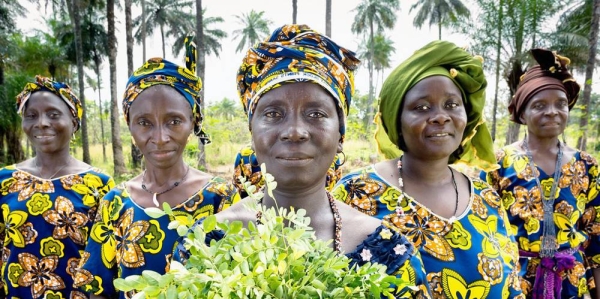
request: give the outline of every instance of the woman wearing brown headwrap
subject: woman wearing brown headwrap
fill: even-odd
[[[508,107],[512,121],[527,126],[527,135],[523,140],[507,146],[496,153],[499,169],[482,175],[502,196],[503,202],[519,245],[521,287],[528,298],[589,298],[589,291],[599,293],[594,287],[600,280],[600,214],[600,184],[597,161],[588,154],[570,147],[558,139],[564,133],[570,110],[576,103],[580,89],[567,68],[570,59],[542,49],[534,49],[530,52],[539,64],[528,70],[522,78],[516,93]]]

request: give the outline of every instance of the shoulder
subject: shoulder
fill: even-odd
[[[232,205],[227,209],[216,214],[217,220],[219,222],[230,221],[228,222],[235,221],[241,221],[246,224],[249,221],[256,221],[256,212],[249,210],[246,206],[250,201],[255,200],[250,197],[247,197],[243,199]]]
[[[363,180],[368,177],[372,177],[376,175],[377,175],[377,173],[375,169],[375,165],[370,165],[353,171],[345,175],[340,179],[336,185],[336,188],[341,185],[349,184],[349,183]]]
[[[360,235],[363,238],[365,238],[374,231],[381,225],[381,220],[374,217],[369,216],[355,209],[348,205],[343,202],[336,202],[338,210],[342,219],[344,226],[352,228],[354,234]]]
[[[581,159],[582,160],[587,164],[591,166],[598,166],[598,160],[588,153],[584,151],[578,151]]]
[[[17,170],[16,168],[16,164],[12,164],[14,165],[10,165],[0,168],[0,180],[3,180],[7,178],[8,177],[12,177],[12,174]]]

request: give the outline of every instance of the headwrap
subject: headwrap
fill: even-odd
[[[185,40],[186,56],[186,67],[182,67],[178,65],[161,58],[151,58],[135,71],[128,80],[122,103],[125,120],[128,122],[129,112],[130,107],[139,95],[147,88],[158,85],[169,85],[183,95],[192,108],[194,127],[194,134],[199,137],[202,143],[206,144],[210,143],[209,137],[204,131],[202,127],[202,122],[203,118],[201,110],[201,103],[200,92],[202,88],[202,82],[200,78],[195,75],[196,67],[196,46],[193,40],[193,36],[188,35]]]
[[[32,94],[38,91],[48,91],[53,93],[65,102],[69,108],[71,114],[77,121],[76,131],[81,127],[81,120],[83,113],[81,102],[66,83],[54,81],[46,77],[36,75],[35,82],[30,82],[26,84],[23,90],[16,98],[17,113],[22,116],[24,112],[24,108],[27,102],[30,98]]]
[[[269,38],[249,49],[238,71],[237,78],[238,92],[250,123],[259,99],[264,93],[288,83],[303,82],[312,82],[318,84],[326,90],[335,98],[337,106],[343,113],[340,131],[342,142],[345,134],[345,118],[348,113],[354,88],[353,70],[357,68],[359,61],[353,52],[337,45],[326,36],[319,33],[304,25],[286,25],[275,30]]]
[[[419,49],[410,57],[399,65],[388,77],[383,84],[380,94],[379,110],[375,120],[378,125],[375,136],[379,149],[388,160],[402,155],[398,147],[401,138],[399,128],[401,111],[404,98],[407,92],[420,81],[431,76],[444,76],[451,79],[460,90],[464,99],[467,118],[467,122],[461,143],[462,151],[458,157],[451,155],[449,159],[449,163],[463,164],[489,171],[497,168],[492,139],[482,115],[485,102],[485,89],[487,85],[482,66],[484,60],[479,56],[473,56],[463,49],[448,41],[434,41]]]
[[[530,52],[539,65],[532,66],[522,77],[516,92],[509,104],[508,108],[512,121],[522,125],[520,117],[527,104],[534,95],[544,90],[554,89],[564,91],[567,97],[569,111],[575,104],[579,95],[580,87],[572,76],[567,67],[570,63],[570,59],[559,55],[554,52],[543,49],[532,49]]]

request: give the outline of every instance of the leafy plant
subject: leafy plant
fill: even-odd
[[[249,222],[245,228],[241,221],[218,223],[215,216],[206,217],[201,225],[196,225],[190,230],[191,218],[172,221],[169,228],[176,229],[181,236],[187,235],[185,246],[189,251],[190,256],[185,266],[175,260],[171,264],[170,271],[163,275],[150,271],[115,281],[115,286],[122,291],[139,291],[134,298],[326,298],[393,298],[397,285],[401,289],[408,285],[399,278],[385,274],[386,266],[368,263],[362,266],[352,266],[350,258],[334,251],[327,242],[317,239],[304,210],[286,209],[279,207],[266,209],[253,201],[247,208],[262,213],[260,225]],[[173,214],[170,207],[165,204],[164,211],[156,208],[147,208],[147,213],[154,217]],[[266,179],[267,191],[271,195],[276,183],[271,175],[265,172],[264,163],[262,167]],[[255,199],[264,195],[248,182],[244,182],[246,190]],[[219,240],[211,239],[209,246],[205,242],[206,236],[221,230],[225,235]]]

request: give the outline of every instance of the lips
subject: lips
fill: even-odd
[[[451,133],[447,132],[435,132],[425,135],[428,137],[439,138],[444,137],[455,136]]]

